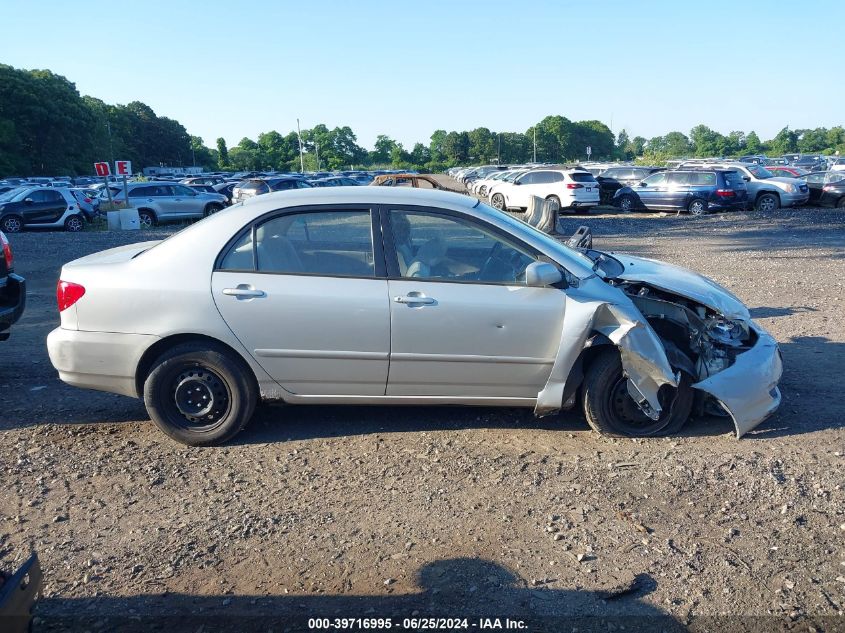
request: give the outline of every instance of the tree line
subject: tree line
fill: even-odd
[[[244,138],[230,149],[221,137],[209,148],[200,137],[190,135],[180,122],[157,114],[140,100],[124,105],[111,105],[91,96],[81,96],[72,82],[47,70],[23,70],[0,64],[0,176],[63,175],[91,174],[94,161],[132,160],[134,167],[199,165],[211,170],[269,170],[288,171],[374,167],[385,167],[439,171],[454,165],[498,163],[567,162],[587,159],[586,148],[590,147],[592,160],[634,160],[647,163],[661,163],[670,158],[800,153],[845,154],[845,127],[792,130],[785,126],[774,138],[763,142],[755,132],[731,131],[727,136],[700,124],[686,134],[676,131],[649,139],[639,136],[631,138],[624,129],[617,135],[599,120],[573,121],[561,115],[548,116],[524,132],[496,132],[482,126],[468,131],[435,130],[427,143],[418,142],[409,148],[387,135],[378,136],[371,151],[361,146],[349,125],[330,129],[324,124],[284,134],[274,130],[260,134],[256,139]]]

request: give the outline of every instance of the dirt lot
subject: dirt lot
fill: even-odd
[[[281,615],[290,630],[292,618],[350,616],[504,615],[534,618],[531,630],[570,630],[569,623],[548,616],[669,616],[662,629],[725,630],[729,624],[757,630],[845,630],[845,404],[841,385],[845,360],[845,213],[839,210],[800,209],[769,214],[727,214],[699,218],[604,214],[563,220],[568,232],[589,223],[597,247],[655,257],[698,270],[728,287],[752,308],[752,314],[781,341],[785,364],[783,405],[776,415],[740,441],[733,437],[731,423],[721,419],[692,420],[681,437],[640,441],[605,439],[590,432],[580,413],[538,420],[521,410],[433,408],[262,407],[247,430],[227,447],[192,449],[168,441],[148,420],[141,402],[107,394],[77,390],[60,383],[46,356],[45,336],[58,322],[53,288],[62,262],[108,247],[150,237],[129,233],[28,233],[11,237],[18,270],[29,282],[28,310],[0,351],[0,567],[13,567],[31,550],[39,552],[46,577],[36,629],[108,630],[120,614],[124,626],[212,631],[237,616]],[[606,621],[602,627],[652,628],[653,619]],[[199,628],[197,616],[211,616]]]

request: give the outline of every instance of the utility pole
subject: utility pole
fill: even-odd
[[[536,163],[537,161],[537,156],[536,135],[536,124],[533,129],[533,162]]]
[[[300,128],[300,123],[297,117],[297,130],[299,143],[299,147],[301,167],[301,172],[304,173],[304,166],[303,147]]]
[[[498,139],[497,158],[497,165],[501,165],[501,131],[498,135]]]
[[[319,172],[320,168],[319,147],[319,143],[315,141],[315,149],[316,155],[317,169]]]
[[[110,124],[110,121],[107,117],[106,125],[107,123],[107,128],[109,141],[110,153],[111,162],[113,165],[115,161],[114,159],[114,155],[112,139]],[[107,116],[108,118],[108,113]]]

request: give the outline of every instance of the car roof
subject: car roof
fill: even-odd
[[[435,206],[440,205],[470,209],[475,207],[480,203],[476,199],[465,195],[434,189],[345,186],[330,188],[310,188],[271,193],[251,198],[240,204],[251,206],[263,205],[268,207],[268,211],[277,208],[306,205],[343,203],[427,205]]]

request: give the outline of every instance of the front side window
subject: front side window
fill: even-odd
[[[649,186],[660,186],[665,184],[666,178],[666,172],[659,172],[646,178],[642,182]]]
[[[440,281],[461,281],[515,285],[525,285],[525,268],[536,260],[528,251],[474,222],[449,216],[415,211],[392,210],[389,215],[400,275],[404,278],[416,278]]]
[[[260,272],[336,276],[375,277],[371,220],[369,211],[328,211],[324,212],[305,212],[279,216],[256,226],[254,244],[252,232],[247,232],[224,256],[220,268],[224,270],[256,270]]]

